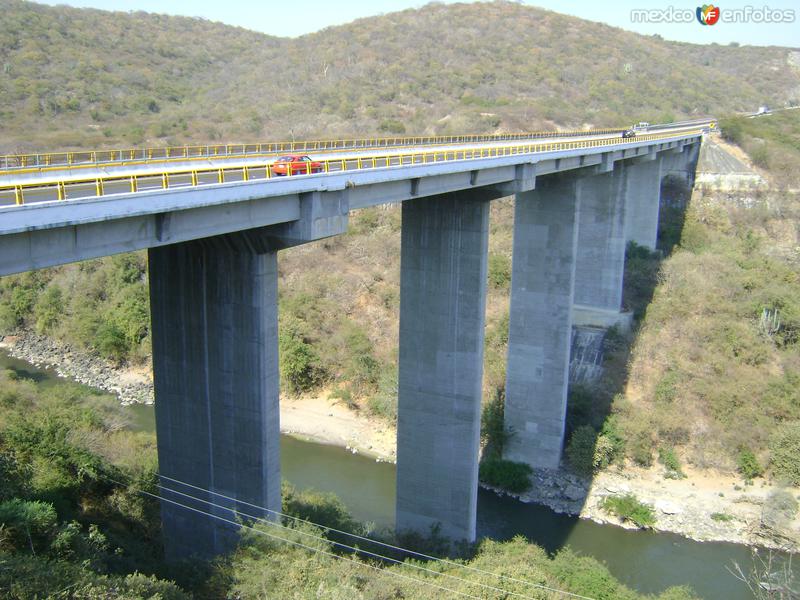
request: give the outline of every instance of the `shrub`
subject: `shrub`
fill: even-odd
[[[64,311],[63,295],[61,289],[56,285],[49,285],[38,299],[34,307],[35,326],[38,333],[48,333],[52,331],[58,323],[62,316]]]
[[[768,527],[779,530],[787,528],[797,513],[798,509],[798,502],[790,492],[784,489],[777,489],[769,494],[764,503],[762,510],[762,523]]]
[[[582,425],[591,425],[593,408],[595,403],[593,394],[591,390],[588,386],[579,384],[570,384],[568,392],[568,396],[566,422],[566,428],[569,435]]]
[[[279,338],[280,364],[281,376],[291,394],[298,394],[311,389],[319,383],[319,359],[313,347],[305,341],[296,324],[290,323],[280,329]]]
[[[770,438],[770,465],[775,477],[793,485],[800,485],[800,422],[792,422],[781,425]]]
[[[728,522],[734,519],[732,516],[725,513],[714,512],[710,516],[711,519],[718,522]]]
[[[533,471],[531,467],[524,463],[511,461],[499,458],[495,456],[491,456],[482,461],[479,468],[479,479],[486,484],[497,487],[516,493],[521,493],[527,491],[531,485],[531,481],[530,477]]]
[[[18,325],[18,321],[13,309],[9,304],[3,303],[0,306],[0,334],[5,334],[15,330]]]
[[[53,534],[57,523],[56,511],[51,504],[38,501],[27,501],[16,498],[5,502],[0,503],[0,524],[4,524],[7,537],[4,543],[9,544],[18,551],[29,551],[36,555],[36,547],[41,545],[45,539]]]
[[[36,290],[26,286],[21,285],[14,288],[11,294],[10,305],[17,325],[22,323],[31,312],[35,304],[37,294]]]
[[[497,289],[508,289],[511,279],[511,259],[504,254],[496,253],[490,253],[488,261],[488,272],[489,282],[491,286]]]
[[[656,385],[654,391],[654,397],[656,402],[660,404],[670,404],[675,398],[677,393],[676,388],[679,378],[678,372],[672,371],[667,371],[661,378]]]
[[[661,447],[658,452],[659,456],[658,460],[667,469],[666,477],[673,479],[681,479],[686,477],[681,468],[680,462],[673,448],[669,447]]]
[[[766,144],[761,144],[754,147],[749,150],[749,155],[753,163],[760,168],[768,169],[770,156]]]
[[[403,122],[396,119],[386,119],[381,122],[378,127],[378,130],[383,133],[391,133],[402,134],[406,132],[405,126]]]
[[[608,436],[602,434],[597,437],[593,457],[593,469],[601,469],[607,467],[613,461],[615,454],[615,448],[613,442]]]
[[[308,490],[299,491],[292,485],[285,482],[282,485],[282,512],[292,517],[312,522],[321,526],[348,532],[359,532],[360,528],[358,523],[354,520],[341,500],[335,494]]]
[[[734,116],[720,119],[719,122],[720,133],[724,139],[735,144],[741,144],[744,135],[742,118]]]
[[[624,456],[626,445],[625,440],[619,427],[619,419],[617,415],[610,415],[605,421],[601,430],[600,439],[604,440],[604,446],[607,442],[609,448],[608,455],[608,462],[603,464],[596,465],[601,468],[619,460]]]
[[[647,467],[652,465],[653,456],[652,458],[653,444],[652,435],[649,430],[640,429],[633,432],[630,436],[626,444],[626,449],[629,456],[633,462],[640,466]]]
[[[751,480],[762,475],[763,473],[763,469],[754,453],[748,448],[743,448],[740,451],[737,461],[737,467],[739,472],[747,480]]]
[[[362,393],[367,389],[374,389],[377,383],[380,370],[380,364],[374,357],[372,353],[373,344],[365,332],[359,327],[351,323],[346,328],[344,341],[346,345],[346,358],[343,376],[352,384],[357,393]]]
[[[371,413],[394,422],[397,416],[397,407],[398,389],[397,372],[396,368],[383,370],[378,381],[378,388],[377,392],[369,397],[367,405]]]
[[[113,309],[112,319],[121,333],[125,342],[127,353],[131,352],[148,334],[150,322],[148,290],[146,285],[140,282],[135,282],[122,289],[116,305]]]
[[[680,237],[680,247],[694,253],[700,253],[705,249],[709,242],[709,233],[707,227],[697,219],[697,215],[687,214],[684,221]]]
[[[354,399],[352,393],[348,388],[338,387],[331,391],[328,397],[329,400],[336,400],[341,402],[349,409],[355,411],[359,410],[359,405]]]
[[[595,466],[595,450],[598,436],[595,430],[589,425],[582,425],[575,430],[572,435],[566,449],[566,454],[570,465],[575,472],[586,476],[590,475],[594,472]]]
[[[650,528],[655,524],[656,520],[654,512],[650,506],[641,502],[632,494],[626,494],[621,496],[608,496],[604,498],[601,504],[601,508],[609,513],[617,516],[623,521],[629,521],[641,528]]]
[[[114,322],[104,322],[97,328],[95,344],[101,355],[118,363],[121,363],[127,355],[128,347],[123,331]]]
[[[503,390],[497,390],[494,398],[483,406],[481,418],[481,440],[484,445],[486,455],[490,455],[498,457],[502,456],[505,445],[512,435],[510,431],[506,430],[504,420],[504,394]]]

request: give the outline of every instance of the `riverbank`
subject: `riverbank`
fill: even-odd
[[[778,523],[774,517],[774,495],[780,488],[758,479],[754,485],[745,486],[741,479],[730,475],[685,468],[686,479],[665,479],[663,470],[657,467],[646,469],[627,466],[623,469],[613,467],[595,475],[591,480],[580,478],[564,470],[538,471],[534,474],[532,490],[524,494],[513,496],[524,502],[544,505],[559,513],[577,516],[599,523],[632,527],[605,512],[601,507],[604,497],[631,493],[653,508],[656,518],[655,530],[675,533],[697,541],[720,541],[797,551],[800,537],[800,519],[796,518]],[[355,411],[323,396],[281,400],[281,432],[301,439],[348,448],[350,452],[363,454],[379,461],[396,462],[396,433],[393,426]],[[60,375],[117,395],[123,404],[153,403],[153,390],[149,367],[121,369],[97,357],[30,332],[21,332],[0,341],[0,347],[16,358],[54,370]],[[785,491],[800,499],[800,490],[791,487]]]
[[[791,511],[782,513],[782,504],[788,495],[796,499],[800,498],[800,489],[777,486],[761,479],[748,486],[739,477],[707,470],[699,470],[686,466],[684,470],[686,477],[682,479],[667,478],[661,467],[644,468],[627,465],[623,467],[612,467],[596,474],[589,480],[564,471],[538,471],[534,474],[532,490],[522,494],[508,494],[526,503],[542,504],[560,513],[578,516],[602,524],[612,524],[632,529],[636,527],[609,514],[601,507],[606,497],[632,494],[641,502],[650,506],[656,519],[653,530],[675,533],[697,541],[728,542],[796,552],[800,549],[800,519]]]
[[[122,405],[154,403],[151,365],[121,368],[93,354],[79,350],[31,331],[21,331],[0,340],[0,348],[13,357],[56,372],[60,376],[117,396]],[[344,447],[349,451],[366,455],[379,461],[396,462],[396,435],[394,427],[380,420],[356,413],[334,400],[326,399],[327,393],[316,397],[281,399],[281,432],[298,438],[319,443]]]
[[[151,370],[149,365],[121,369],[112,363],[88,352],[76,349],[70,345],[39,335],[32,331],[21,330],[14,335],[8,335],[0,339],[0,347],[13,357],[56,372],[60,376],[97,389],[116,395],[123,405],[136,404],[153,404],[154,399]]]

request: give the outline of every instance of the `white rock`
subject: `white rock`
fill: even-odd
[[[669,515],[679,514],[683,512],[683,509],[676,504],[667,500],[659,500],[655,502],[655,508],[664,514]]]

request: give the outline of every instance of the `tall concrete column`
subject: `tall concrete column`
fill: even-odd
[[[679,177],[692,186],[693,181],[694,164],[691,164],[692,145],[685,145],[679,152],[672,151],[668,151],[661,154],[662,159],[661,174],[662,178],[668,175]]]
[[[280,510],[279,415],[279,387],[277,343],[277,254],[258,247],[262,240],[244,233],[149,249],[149,256],[156,422],[160,474],[179,481],[272,510]],[[167,559],[177,559],[193,556],[208,558],[233,548],[237,540],[236,527],[196,512],[162,501],[162,519]],[[230,520],[236,519],[227,509],[214,507],[209,502],[265,517],[255,508],[163,479],[163,485],[202,499],[196,501],[162,489],[163,497]]]
[[[574,320],[576,324],[604,326],[610,326],[620,322],[626,242],[625,229],[625,196],[626,166],[624,162],[617,162],[611,171],[582,177],[579,182],[579,191],[581,199],[581,207],[579,220],[574,299],[575,307]]]
[[[625,188],[625,220],[626,240],[655,251],[657,239],[659,218],[662,158],[653,159],[628,165],[626,169],[627,182]]]
[[[537,190],[516,194],[514,230],[505,413],[505,428],[512,433],[504,451],[505,457],[511,460],[524,462],[534,467],[557,468],[560,462],[565,428],[572,319],[572,309],[580,204],[577,178],[564,176],[552,176],[537,179]]]
[[[697,169],[697,162],[700,157],[700,142],[684,145],[680,152],[666,152],[663,157],[667,159],[661,170],[661,176],[674,175],[683,178],[690,187],[694,185],[695,172]]]
[[[700,157],[701,147],[701,142],[698,141],[694,143],[687,145],[686,149],[687,151],[687,163],[688,179],[691,186],[693,186],[695,181],[697,165]]]
[[[442,534],[452,539],[475,539],[477,487],[488,243],[488,200],[468,193],[428,197],[404,202],[402,207],[398,425],[397,440],[397,529],[428,533],[432,525],[440,522]]]

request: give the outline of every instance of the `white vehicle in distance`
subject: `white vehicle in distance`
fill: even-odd
[[[647,131],[650,125],[648,122],[639,122],[639,123],[633,126],[633,130],[636,131]]]

